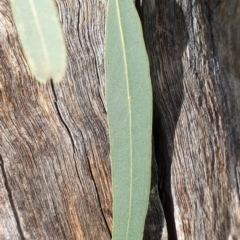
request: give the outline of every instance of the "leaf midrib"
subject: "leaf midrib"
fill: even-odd
[[[29,0],[29,3],[34,17],[34,21],[37,27],[36,29],[38,34],[43,48],[43,52],[47,62],[48,69],[50,69],[49,55],[47,49],[46,44],[45,44],[42,32],[41,27],[38,20],[38,16],[33,0]],[[50,75],[49,77],[51,77]]]
[[[127,88],[128,102],[129,122],[129,131],[130,139],[129,137],[130,151],[130,185],[129,194],[130,198],[129,203],[129,211],[128,218],[126,235],[126,239],[128,239],[129,228],[130,222],[131,211],[132,199],[132,194],[131,196],[132,190],[133,181],[132,176],[132,160],[133,156],[132,151],[132,118],[131,99],[129,83],[129,75],[128,71],[127,62],[125,43],[122,25],[121,18],[121,14],[120,9],[119,2],[120,1],[116,0],[116,4],[117,8],[118,19],[120,31],[122,45],[123,55],[124,64],[126,80]]]

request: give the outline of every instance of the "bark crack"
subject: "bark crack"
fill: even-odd
[[[210,42],[212,46],[212,56],[217,56],[216,53],[214,41],[214,37],[212,23],[212,11],[207,1],[206,0],[205,5],[207,10],[207,14],[206,14],[209,25],[210,38]]]
[[[77,168],[77,164],[74,156],[76,156],[76,150],[73,137],[72,136],[71,132],[68,126],[64,120],[62,116],[59,108],[57,102],[57,97],[54,87],[52,79],[51,82],[51,86],[55,101],[54,102],[55,107],[60,120],[67,131],[70,138],[71,144],[72,144],[73,152],[73,158],[75,162],[75,166],[76,172],[79,180],[80,182],[80,178],[79,173]]]
[[[105,224],[109,233],[110,237],[112,237],[111,230],[107,222],[107,220],[104,213],[101,202],[100,197],[99,195],[97,186],[91,166],[90,161],[87,154],[86,153],[87,159],[87,160],[90,176],[91,174],[91,178],[93,182],[93,183],[96,193],[97,198],[100,208],[100,210],[102,214]],[[82,137],[85,150],[85,152],[87,148],[86,148],[84,140],[82,133],[81,132]]]
[[[90,160],[87,157],[87,161],[89,169],[90,174],[93,181],[94,186],[96,193],[97,198],[100,208],[100,210],[102,214],[105,224],[109,233],[110,237],[112,236],[111,234],[111,230],[107,222],[107,220],[104,213],[101,202],[100,197],[98,191],[96,182],[94,178],[94,175],[91,168]],[[78,16],[77,21],[77,30],[79,38],[80,39],[81,39],[80,34],[81,31],[79,31],[80,19],[80,14],[81,2],[82,1],[78,0],[79,6]],[[100,92],[99,91],[99,95],[102,102],[103,106],[105,106],[104,102],[101,96]],[[100,79],[99,74],[97,69],[96,71],[97,77],[100,82]],[[86,152],[86,148],[83,136],[82,137],[85,149]],[[96,65],[97,67],[97,63],[95,60]],[[105,110],[105,107],[104,108]]]
[[[51,82],[51,86],[54,97],[54,104],[58,115],[61,121],[68,133],[73,147],[74,152],[75,152],[74,145],[75,147],[73,136],[72,138],[71,132],[69,128],[64,120],[62,116],[59,108],[57,102],[57,98],[53,83],[52,79]]]
[[[51,79],[51,86],[54,97],[54,103],[58,116],[68,133],[72,144],[74,154],[73,158],[75,162],[75,167],[79,181],[81,181],[81,179],[77,168],[77,164],[76,160],[74,156],[76,156],[76,150],[73,137],[72,136],[71,132],[68,126],[64,120],[62,116],[59,108],[57,102],[57,96],[54,87],[53,81]],[[106,217],[105,217],[101,203],[99,194],[97,188],[97,187],[92,171],[90,164],[89,159],[87,159],[88,164],[91,177],[93,181],[94,186],[96,193],[97,198],[104,221],[110,236],[111,236],[111,231],[107,223]],[[84,146],[84,147],[86,151],[86,148],[83,136],[82,137]]]
[[[104,213],[101,203],[99,194],[97,188],[97,187],[92,171],[89,160],[87,161],[88,163],[90,172],[92,180],[93,180],[94,187],[96,191],[96,193],[97,199],[99,203],[100,209],[102,215],[106,226],[109,233],[110,239],[112,236],[111,231],[108,225],[107,220]]]
[[[152,132],[154,140],[153,143],[154,147],[154,151],[158,167],[157,172],[158,170],[158,193],[165,218],[167,227],[168,239],[171,240],[177,240],[177,235],[175,223],[174,212],[174,208],[172,195],[171,190],[171,158],[167,157],[169,155],[167,152],[167,139],[161,125],[161,120],[161,118],[153,119],[153,132]],[[144,3],[140,0],[136,0],[135,3],[143,28],[144,26]],[[171,34],[163,29],[160,30],[163,31],[169,36],[171,36]],[[152,60],[150,59],[151,55],[149,55],[150,65]],[[177,41],[175,44],[178,45]],[[146,36],[144,32],[144,37]],[[153,114],[155,117],[155,112]],[[146,44],[147,47],[147,41]],[[153,78],[152,81],[153,83]]]
[[[7,191],[9,200],[13,213],[17,226],[18,231],[21,239],[24,240],[26,240],[25,239],[22,228],[21,226],[19,217],[17,211],[16,206],[15,206],[12,194],[11,189],[8,183],[7,175],[5,170],[4,163],[2,156],[0,154],[0,166],[4,180],[4,184],[6,191]]]
[[[240,162],[238,162],[235,168],[236,174],[236,179],[237,185],[236,183],[237,187],[238,197],[240,200]]]

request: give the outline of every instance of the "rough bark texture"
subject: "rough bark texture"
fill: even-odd
[[[38,84],[32,77],[23,55],[11,14],[9,0],[0,0],[0,143],[0,240],[31,239],[67,239],[106,240],[111,238],[112,217],[110,164],[109,157],[109,146],[105,105],[105,86],[103,58],[104,46],[104,34],[106,7],[106,0],[85,1],[79,0],[56,0],[65,35],[68,53],[68,68],[66,76],[61,84],[54,84],[50,81],[45,85]],[[156,162],[153,166],[154,172],[148,218],[146,222],[145,239],[160,239],[163,217],[158,191]]]
[[[68,53],[68,69],[66,77],[61,84],[56,85],[49,82],[45,85],[38,84],[31,76],[21,50],[11,15],[9,1],[3,0],[0,5],[1,76],[1,109],[0,113],[1,123],[1,141],[0,145],[2,182],[1,189],[1,205],[8,215],[1,211],[0,222],[6,222],[1,228],[0,239],[110,239],[111,217],[111,200],[110,169],[108,157],[109,150],[107,134],[106,112],[104,104],[103,43],[105,8],[105,1],[57,1],[66,39]],[[12,226],[16,226],[14,232],[11,232]],[[10,210],[6,210],[5,205]]]
[[[112,217],[111,212],[111,185],[108,136],[105,105],[105,85],[103,60],[106,0],[56,0],[65,35],[68,53],[68,69],[64,81],[59,85],[49,82],[45,85],[39,84],[32,78],[22,52],[12,18],[8,0],[0,0],[0,7],[0,239],[67,239],[106,240],[111,238]],[[144,234],[144,240],[160,240],[164,221],[162,210],[162,205],[166,218],[169,239],[213,239],[230,240],[240,239],[240,159],[240,117],[240,62],[238,58],[240,54],[240,0],[210,0],[138,0],[136,2],[142,21],[150,61],[154,94],[154,140],[152,186],[150,204]],[[166,228],[161,239],[167,239]]]
[[[154,129],[156,157],[159,165],[160,193],[165,194],[163,205],[168,227],[170,239],[240,239],[239,171],[240,161],[239,135],[240,123],[240,63],[238,59],[240,52],[240,1],[169,0],[165,1],[150,0],[144,2],[142,10],[142,17],[147,45],[151,63],[152,78],[155,104],[155,116]]]

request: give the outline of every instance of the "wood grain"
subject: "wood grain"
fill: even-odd
[[[90,239],[106,240],[111,238],[112,215],[111,181],[109,153],[108,131],[105,106],[105,85],[103,57],[104,47],[104,34],[106,7],[106,1],[60,0],[56,1],[62,24],[68,53],[68,67],[66,76],[62,83],[54,84],[50,81],[45,85],[38,84],[32,77],[22,52],[12,17],[9,0],[1,0],[0,5],[0,148],[0,239],[45,239]],[[152,182],[151,202],[146,223],[145,235],[153,239],[159,239],[161,234],[163,217],[157,188],[156,167]]]
[[[240,213],[239,196],[239,135],[240,77],[238,56],[240,52],[239,43],[240,32],[239,23],[240,2],[237,0],[229,2],[223,1],[187,1],[179,0],[159,1],[144,1],[142,16],[146,41],[150,58],[155,102],[155,149],[158,149],[156,156],[158,162],[160,178],[160,192],[164,193],[163,207],[168,225],[169,239],[239,239]]]
[[[103,48],[105,9],[106,5],[104,1],[57,1],[65,35],[68,52],[68,67],[67,76],[61,84],[57,85],[50,82],[45,85],[38,84],[31,76],[20,47],[10,10],[9,2],[4,0],[0,2],[1,36],[1,108],[0,112],[1,120],[1,140],[0,149],[2,160],[1,168],[5,184],[1,185],[7,199],[7,196],[11,204],[9,212],[13,208],[14,219],[11,214],[6,220],[11,224],[18,225],[19,239],[110,239],[111,217],[111,200],[110,169],[108,157],[109,151],[104,94]],[[5,219],[5,215],[1,215],[0,219]]]
[[[110,239],[112,223],[111,210],[111,181],[109,155],[109,146],[105,104],[105,83],[103,63],[104,32],[106,1],[56,0],[65,35],[68,53],[68,68],[66,77],[62,83],[58,85],[49,82],[45,85],[40,85],[32,78],[22,52],[12,18],[8,0],[1,0],[0,5],[0,172],[0,239]],[[239,0],[227,1],[176,0],[160,1],[154,0],[142,1],[136,1],[141,18],[150,61],[154,95],[154,133],[151,199],[144,234],[144,240],[160,240],[164,221],[162,208],[166,217],[168,236],[164,227],[162,239],[233,239],[239,239],[240,233],[240,161],[240,124],[239,120],[240,104],[240,64],[238,60],[240,53],[240,4]]]

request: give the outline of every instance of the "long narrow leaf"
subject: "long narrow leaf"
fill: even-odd
[[[53,81],[57,82],[61,81],[64,76],[66,67],[66,50],[62,32],[54,0],[11,0],[13,15],[25,56],[32,73],[39,82],[45,82],[49,79],[53,79]]]
[[[113,200],[113,240],[139,240],[143,238],[143,234],[145,219],[147,211],[149,199],[151,168],[151,142],[152,120],[152,93],[149,69],[149,64],[142,33],[141,24],[136,10],[132,0],[109,0],[106,27],[105,58],[105,66],[107,83],[106,87],[108,120],[110,132],[110,147],[112,178]]]

